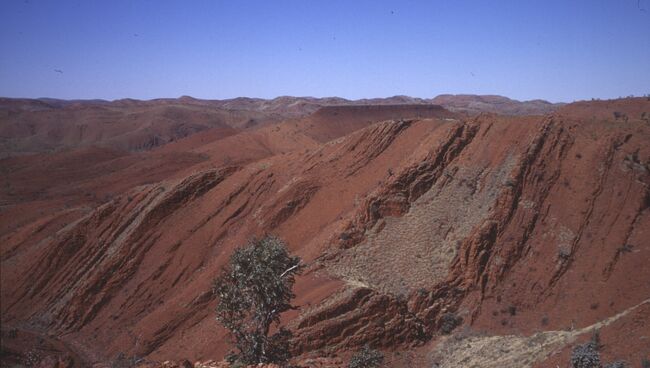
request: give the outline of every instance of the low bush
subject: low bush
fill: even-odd
[[[379,351],[372,349],[367,345],[353,355],[348,365],[349,368],[373,368],[380,367],[384,359],[383,354]]]
[[[455,328],[462,324],[462,318],[453,313],[446,313],[441,316],[440,323],[440,331],[444,334],[448,334],[452,332]]]
[[[644,368],[650,368],[650,360],[646,358],[643,358],[641,361],[641,367]]]
[[[627,368],[630,366],[624,361],[616,361],[605,365],[604,368]]]
[[[601,366],[600,355],[597,349],[597,345],[593,342],[589,342],[584,344],[576,346],[572,351],[571,360],[571,366],[574,368],[600,368]]]

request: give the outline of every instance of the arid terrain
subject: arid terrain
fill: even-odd
[[[293,363],[306,367],[346,367],[351,354],[366,344],[383,352],[388,367],[567,367],[572,348],[598,332],[604,361],[625,360],[636,368],[650,353],[650,99],[643,97],[555,104],[539,100],[521,102],[498,96],[442,95],[429,100],[400,96],[383,99],[301,98],[202,100],[187,97],[152,100],[104,100],[0,99],[0,293],[2,368],[34,363],[44,367],[116,367],[117,357],[137,357],[142,366],[167,367],[213,361],[196,367],[223,366],[222,358],[232,349],[224,330],[215,320],[212,283],[235,249],[253,236],[278,235],[307,266],[294,287],[298,309],[284,314],[283,320],[293,333]]]

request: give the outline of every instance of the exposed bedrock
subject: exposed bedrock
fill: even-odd
[[[583,331],[650,298],[650,210],[650,124],[634,117],[625,122],[610,119],[612,108],[632,116],[649,103],[635,99],[628,104],[593,103],[594,116],[586,117],[582,104],[564,106],[559,112],[543,117],[503,117],[487,114],[464,120],[448,113],[428,118],[412,116],[369,124],[342,136],[319,125],[313,140],[300,135],[304,126],[283,125],[297,145],[304,140],[307,148],[284,151],[272,145],[273,136],[290,137],[278,129],[266,138],[236,140],[237,134],[219,142],[264,142],[263,154],[248,157],[237,166],[224,166],[224,158],[210,158],[164,181],[135,187],[91,210],[51,215],[15,229],[2,237],[2,324],[44,331],[65,341],[79,353],[100,361],[121,352],[155,359],[221,359],[230,348],[226,335],[214,320],[211,283],[236,246],[265,233],[277,234],[307,263],[307,272],[297,280],[295,303],[302,308],[283,317],[295,334],[293,352],[327,355],[368,344],[388,350],[430,349],[448,332],[460,327],[488,335],[509,336],[521,346],[542,330],[556,350],[578,337],[561,331]],[[603,327],[605,335],[615,336],[625,323],[646,326],[645,307]],[[629,340],[613,337],[607,354],[626,351]],[[546,360],[550,345],[542,344],[531,356]],[[480,342],[501,347],[502,337]],[[437,350],[456,345],[452,341]]]

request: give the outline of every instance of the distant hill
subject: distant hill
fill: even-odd
[[[34,99],[12,98],[0,98],[0,157],[21,154],[50,151],[65,148],[96,145],[130,151],[147,150],[205,130],[214,128],[249,129],[259,127],[289,119],[301,118],[328,106],[389,105],[439,105],[451,111],[471,115],[488,112],[504,115],[537,115],[549,113],[563,105],[539,100],[521,102],[500,96],[456,95],[441,95],[431,99],[425,99],[406,96],[355,100],[333,97],[320,98],[283,96],[272,99],[265,99],[242,97],[224,100],[206,100],[185,96],[178,98],[163,98],[150,100],[122,99],[112,101],[102,100],[66,100],[46,98]]]
[[[553,103],[543,100],[518,101],[506,97],[494,95],[454,95],[446,94],[438,96],[428,101],[431,103],[440,105],[452,111],[466,113],[472,115],[478,114],[484,112],[489,112],[504,115],[544,115],[552,112],[564,105],[563,103]]]
[[[59,142],[91,145],[0,159],[0,366],[15,366],[33,356],[59,357],[66,367],[115,367],[116,356],[145,358],[149,368],[188,367],[165,360],[220,361],[233,348],[214,317],[213,281],[237,247],[262,234],[277,234],[304,263],[306,272],[296,278],[294,306],[300,307],[281,316],[293,335],[291,343],[295,363],[300,367],[341,368],[352,352],[366,345],[383,351],[392,368],[433,367],[567,367],[573,347],[599,331],[604,361],[620,359],[638,363],[647,356],[650,315],[650,242],[650,100],[639,98],[571,103],[548,115],[518,116],[486,114],[470,117],[427,102],[398,97],[368,104],[344,105],[340,98],[323,107],[309,98],[284,98],[273,100],[237,99],[225,103],[187,98],[149,101],[77,102],[60,108],[52,101],[20,100],[9,116],[38,117],[34,137],[45,140],[49,127],[60,127],[65,134]],[[124,135],[141,136],[191,122],[206,129],[149,150],[131,151],[92,146],[90,137],[106,137],[95,142],[124,142]],[[284,116],[286,120],[245,127],[246,117]],[[512,100],[483,96],[478,106],[514,106]],[[76,142],[73,127],[85,124],[93,131]],[[28,121],[11,120],[10,127],[18,126],[30,133]],[[289,115],[319,106],[314,113],[295,118]],[[465,97],[465,107],[477,102],[475,97]],[[194,367],[225,367],[218,363]]]
[[[177,98],[163,98],[148,100],[140,100],[128,98],[110,101],[98,99],[88,100],[66,100],[46,98],[34,99],[10,98],[0,98],[0,111],[36,111],[86,106],[137,107],[148,107],[170,105],[180,105],[208,107],[230,110],[240,110],[264,112],[273,112],[285,115],[299,116],[311,113],[323,106],[344,105],[385,105],[414,104],[433,104],[440,105],[450,110],[475,114],[483,112],[491,112],[506,115],[518,115],[543,114],[551,112],[564,105],[563,103],[553,103],[543,100],[520,101],[497,95],[443,94],[430,99],[399,95],[390,97],[353,100],[337,97],[326,97],[322,98],[306,97],[281,96],[273,99],[267,99],[243,97],[221,100],[208,100],[185,96]]]

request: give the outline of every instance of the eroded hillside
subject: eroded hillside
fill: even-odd
[[[270,100],[255,98],[239,98],[224,100],[205,100],[184,96],[177,99],[163,99],[145,100],[123,99],[111,101],[101,100],[16,99],[10,98],[0,98],[0,158],[35,153],[56,151],[81,147],[97,146],[128,151],[146,151],[200,132],[219,130],[221,135],[232,134],[277,123],[287,119],[299,119],[316,112],[325,106],[333,108],[314,115],[315,120],[327,118],[327,124],[337,124],[348,132],[359,128],[359,124],[346,124],[350,122],[346,117],[333,119],[327,116],[342,106],[355,107],[363,111],[346,111],[347,116],[363,112],[366,116],[362,121],[367,122],[382,114],[386,115],[386,107],[392,107],[394,118],[401,118],[400,114],[419,106],[423,113],[414,115],[427,116],[426,110],[439,105],[456,112],[475,114],[482,112],[491,112],[512,115],[541,114],[551,112],[562,105],[539,100],[533,101],[518,101],[499,96],[455,95],[442,95],[432,99],[424,99],[405,96],[356,100],[349,100],[335,97],[323,98],[282,96]],[[317,125],[313,132],[328,140],[327,129],[319,129]]]
[[[98,167],[75,174],[71,183],[91,192],[115,188],[111,196],[91,201],[67,189],[66,178],[5,198],[1,243],[3,345],[7,328],[17,328],[20,334],[48,335],[83,362],[109,362],[119,351],[157,361],[221,359],[230,348],[224,332],[214,320],[211,283],[235,247],[252,237],[271,232],[281,237],[309,266],[296,285],[298,310],[284,316],[294,333],[294,351],[305,365],[339,366],[350,351],[368,343],[385,351],[392,366],[496,366],[490,357],[498,355],[504,364],[526,367],[565,363],[571,346],[599,328],[606,357],[638,362],[648,351],[650,255],[650,126],[641,114],[650,110],[645,98],[621,101],[574,104],[547,116],[505,117],[489,114],[466,118],[437,107],[391,107],[359,113],[359,108],[328,108],[307,117],[236,134],[212,135],[208,130],[137,156],[91,151]],[[28,157],[3,160],[3,168],[16,184],[38,173]],[[450,315],[459,323],[451,337],[441,336]],[[164,171],[166,157],[187,158]],[[113,167],[115,161],[124,164],[111,175],[97,168]],[[75,170],[63,153],[61,167]],[[68,208],[61,211],[61,198],[68,199]]]

